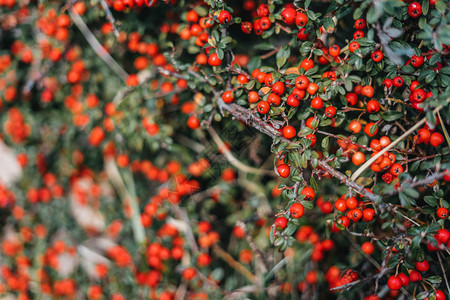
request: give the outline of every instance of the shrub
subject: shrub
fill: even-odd
[[[426,0],[419,2],[357,0],[289,1],[221,1],[134,0],[50,1],[0,0],[1,51],[0,56],[0,116],[2,142],[15,151],[17,162],[9,158],[9,168],[21,169],[22,175],[15,183],[0,186],[0,210],[4,220],[2,230],[0,291],[25,299],[45,295],[56,298],[121,299],[217,299],[226,297],[328,299],[371,299],[390,298],[444,299],[450,292],[448,279],[450,240],[448,211],[450,139],[446,128],[450,122],[449,9],[448,0]]]

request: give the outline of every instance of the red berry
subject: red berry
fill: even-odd
[[[428,143],[430,139],[431,135],[430,131],[428,129],[422,128],[418,130],[417,138],[417,142],[418,144],[423,143]]]
[[[259,113],[263,114],[267,114],[269,112],[270,108],[270,106],[268,102],[266,101],[260,101],[257,106],[257,109]]]
[[[309,33],[305,33],[305,28],[302,28],[298,30],[297,34],[297,38],[300,40],[304,41],[308,40],[309,36]]]
[[[383,81],[383,85],[388,89],[393,85],[393,83],[391,79],[386,79]]]
[[[347,101],[349,105],[354,106],[358,101],[357,94],[355,93],[348,93],[347,95],[346,93],[346,97],[345,95]]]
[[[416,18],[418,18],[422,13],[422,8],[421,4],[420,4],[416,2],[412,2],[414,3],[410,3],[408,7],[408,13],[411,17]]]
[[[420,89],[415,89],[412,94],[412,97],[413,101],[418,102],[420,103],[424,101],[426,97],[426,93],[425,92],[423,89],[419,88]]]
[[[445,300],[446,298],[446,297],[443,291],[439,290],[437,290],[435,291],[436,299],[437,300]]]
[[[260,22],[261,28],[264,32],[264,30],[268,30],[270,28],[271,24],[271,22],[269,18],[267,17],[263,17],[259,20]]]
[[[446,229],[440,229],[437,231],[437,235],[435,236],[438,241],[444,244],[445,243],[450,239],[450,232]]]
[[[283,11],[281,13],[282,18],[285,23],[287,24],[291,24],[295,22],[296,17],[297,13],[295,9],[291,7],[290,7],[283,9]]]
[[[301,12],[297,12],[295,19],[295,22],[297,26],[302,27],[306,25],[308,21],[307,15]]]
[[[345,212],[347,210],[346,201],[343,199],[338,199],[335,203],[334,205],[337,210],[341,212]]]
[[[281,100],[280,96],[276,95],[278,94],[272,93],[268,96],[267,101],[271,106],[273,106],[271,105],[276,106],[280,105],[281,101]]]
[[[364,29],[366,27],[366,23],[364,19],[358,19],[356,20],[354,25],[355,29],[360,30]]]
[[[260,4],[258,8],[257,9],[257,13],[258,17],[263,17],[269,15],[269,6],[266,4]]]
[[[292,217],[297,219],[298,218],[302,217],[304,213],[304,208],[302,204],[298,203],[295,203],[291,205],[290,210],[290,214]]]
[[[221,24],[223,24],[228,23],[231,19],[231,15],[228,11],[224,10],[222,10],[219,14],[218,19]]]
[[[300,103],[299,99],[298,99],[292,94],[290,95],[289,95],[286,101],[286,104],[293,107],[298,107]]]
[[[374,251],[375,247],[374,246],[371,242],[364,242],[361,246],[361,250],[365,253],[369,255],[371,255]]]
[[[313,134],[308,134],[305,138],[310,140],[311,141],[310,148],[314,147],[314,146],[316,143],[317,139],[315,135]]]
[[[367,108],[367,112],[371,113],[375,113],[379,111],[380,107],[379,102],[377,100],[373,99],[369,101],[366,106]]]
[[[398,76],[396,76],[393,80],[393,85],[396,87],[400,87],[402,86],[404,81],[403,81],[402,77]]]
[[[355,42],[352,42],[350,43],[348,48],[351,53],[352,51],[352,53],[356,50],[360,48],[360,47],[359,43],[354,41]]]
[[[288,125],[283,128],[283,136],[286,138],[290,139],[296,136],[296,131],[294,127],[290,125]]]
[[[383,58],[384,57],[382,51],[378,50],[374,51],[371,55],[372,60],[375,62],[380,62]]]
[[[222,60],[218,57],[217,53],[215,53],[211,54],[208,58],[208,64],[211,66],[220,66],[222,62]]]
[[[403,273],[399,273],[398,276],[401,279],[402,283],[403,286],[406,287],[409,285],[410,280],[408,276]]]
[[[287,227],[288,220],[284,217],[277,217],[274,222],[274,226],[278,229],[283,229]]]
[[[417,68],[423,65],[424,61],[424,57],[421,55],[422,56],[417,56],[415,55],[411,57],[411,65],[412,65]]]
[[[315,196],[315,192],[313,188],[309,187],[306,187],[302,190],[301,195],[305,195],[305,200],[312,200]]]
[[[410,271],[409,275],[411,283],[412,282],[416,282],[421,280],[421,274],[418,272],[414,270],[413,270],[411,271]]]
[[[423,272],[424,272],[428,271],[429,267],[429,264],[427,260],[423,260],[422,262],[417,262],[415,263],[415,267],[418,271]]]
[[[442,134],[438,132],[433,132],[430,137],[429,143],[434,147],[438,147],[440,145],[444,142],[444,138]]]
[[[278,173],[281,177],[286,178],[290,175],[290,168],[289,166],[285,164],[282,164],[277,167],[277,171]]]
[[[233,91],[225,91],[222,95],[222,99],[225,103],[229,103],[233,102],[234,98],[234,96]]]
[[[332,106],[327,106],[329,107],[326,107],[325,111],[325,115],[329,118],[331,118],[335,116],[337,112],[337,111],[336,107]]]
[[[187,122],[188,127],[192,129],[196,129],[199,128],[200,124],[200,122],[198,118],[196,116],[192,115],[193,116],[190,116]]]
[[[241,25],[241,30],[246,34],[250,34],[252,30],[252,23],[248,22],[242,22]]]
[[[311,108],[317,109],[318,110],[323,108],[323,101],[320,97],[316,97],[311,100],[311,105],[310,103]]]
[[[273,84],[272,88],[272,92],[279,96],[281,96],[285,91],[285,86],[283,82],[279,81],[274,84]]]
[[[305,90],[308,86],[310,81],[309,80],[306,76],[302,75],[300,75],[300,76],[296,78],[295,83],[296,88],[300,89],[301,90]]]
[[[390,289],[393,290],[399,290],[402,286],[402,282],[399,276],[396,276],[392,275],[388,280],[387,284]]]
[[[446,219],[448,216],[448,209],[443,207],[439,207],[441,208],[437,209],[437,216],[441,219]]]

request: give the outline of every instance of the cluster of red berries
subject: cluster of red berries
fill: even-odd
[[[30,125],[25,122],[23,115],[19,109],[15,107],[11,107],[8,112],[8,118],[4,125],[3,129],[5,133],[9,135],[11,139],[14,143],[21,143],[25,141],[29,137],[31,133],[31,129]]]
[[[373,220],[375,215],[375,211],[372,207],[367,207],[372,203],[358,200],[356,197],[352,196],[346,198],[346,195],[342,195],[339,199],[334,202],[334,208],[338,211],[345,214],[340,216],[336,222],[333,222],[331,230],[333,232],[337,232],[341,229],[349,226],[351,221],[356,223],[360,220],[365,222],[369,222]]]
[[[113,0],[111,5],[114,10],[119,11],[123,11],[127,9],[144,7],[144,6],[148,7],[152,7],[158,4],[158,0]]]

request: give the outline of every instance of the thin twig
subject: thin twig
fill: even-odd
[[[246,268],[238,262],[227,252],[218,246],[214,244],[213,249],[214,253],[219,257],[225,261],[228,265],[234,269],[242,275],[248,280],[252,283],[256,283],[256,277]]]
[[[100,0],[102,7],[106,14],[106,16],[109,22],[113,27],[113,31],[114,35],[118,38],[120,34],[119,33],[116,26],[116,22],[114,17],[112,14],[111,10],[110,10],[108,5],[105,0]]]
[[[134,189],[134,184],[132,181],[132,177],[129,181],[127,186],[124,181],[113,158],[105,158],[105,170],[110,180],[124,202],[127,198],[131,203],[132,208],[133,212],[132,217],[132,227],[133,233],[135,240],[138,245],[144,245],[146,239],[145,235],[145,231],[143,226],[141,222],[139,206],[138,205]]]
[[[235,167],[245,173],[258,174],[264,174],[276,176],[275,175],[273,170],[268,170],[251,167],[244,164],[237,159],[231,152],[224,143],[216,132],[212,127],[207,127],[209,128],[206,128],[209,134],[210,134],[214,141],[221,150],[229,162]]]
[[[277,138],[284,142],[291,144],[294,142],[281,136],[280,132],[275,129],[258,117],[251,111],[236,104],[228,104],[224,103],[222,99],[218,99],[218,105],[221,111],[225,111],[232,115],[236,119],[242,121],[257,130],[267,135],[273,139]],[[353,181],[345,175],[336,170],[332,167],[328,165],[325,161],[318,160],[318,166],[331,174],[334,177],[338,179],[343,183],[354,190],[358,193],[372,201],[376,203],[380,201],[380,197],[367,190],[362,186]]]
[[[318,130],[315,132],[322,134],[338,139],[344,141],[344,142],[352,144],[357,146],[367,151],[372,151],[374,150],[369,147],[362,145],[359,144],[350,140],[351,139],[341,137],[330,133]]]
[[[445,124],[438,110],[437,115],[439,120],[446,140],[449,147],[450,147],[450,138],[446,128],[444,125]]]
[[[257,255],[255,255],[260,264],[262,268],[263,273],[267,273],[267,263],[265,259],[264,253],[258,248],[254,242],[253,238],[251,236],[248,232],[246,226],[242,221],[239,221],[235,224],[240,227],[241,227],[252,250]]]
[[[427,118],[424,118],[418,122],[412,127],[404,133],[398,138],[392,142],[386,147],[375,155],[354,172],[351,178],[352,180],[356,180],[361,173],[365,170],[382,155],[388,151],[401,141],[407,137],[413,132],[425,123],[426,119]],[[444,106],[440,105],[434,109],[433,114],[434,114],[440,111],[443,107]],[[447,100],[450,101],[450,99]]]
[[[355,249],[356,249],[374,266],[380,271],[382,268],[380,264],[374,259],[369,255],[364,252],[359,245],[358,246],[354,240],[347,234],[347,238]]]
[[[401,192],[408,188],[413,188],[429,184],[436,180],[438,180],[442,178],[449,173],[445,170],[441,172],[436,172],[430,176],[426,177],[425,178],[409,184],[409,183],[404,182],[399,188],[387,193],[382,195],[382,197],[385,197],[392,196]]]
[[[75,24],[81,32],[87,41],[96,53],[125,83],[129,75],[114,59],[103,47],[99,42],[91,31],[77,12],[73,8],[68,10],[70,16]]]
[[[171,205],[172,210],[177,214],[179,218],[183,221],[186,237],[192,250],[193,250],[193,253],[198,253],[199,251],[192,229],[190,222],[189,217],[185,209],[180,207],[176,205]]]
[[[442,261],[440,256],[440,252],[436,252],[443,274],[444,280],[446,284],[447,289],[450,296],[450,288],[448,280],[446,274]]]

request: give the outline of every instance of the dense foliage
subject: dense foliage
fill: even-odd
[[[246,0],[242,1],[130,0],[50,1],[0,0],[0,98],[1,146],[4,164],[0,197],[1,229],[0,292],[21,299],[218,299],[222,298],[281,299],[412,299],[445,299],[449,297],[450,241],[449,223],[450,139],[447,128],[450,123],[450,5],[448,0],[424,0],[420,2],[393,0],[324,0],[320,1]]]

